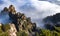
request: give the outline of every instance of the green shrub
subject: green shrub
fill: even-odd
[[[10,29],[10,25],[8,24],[3,24],[2,26],[2,30],[5,31],[9,30]]]
[[[4,32],[0,34],[0,36],[9,36],[8,32]]]
[[[21,32],[17,32],[17,36],[28,36],[28,34],[23,31],[19,31]]]

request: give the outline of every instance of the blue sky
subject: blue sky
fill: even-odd
[[[1,10],[5,7],[7,7],[12,4],[13,5],[16,7],[17,12],[19,12],[24,13],[27,17],[31,17],[32,21],[32,22],[36,22],[37,24],[37,26],[43,27],[43,24],[42,19],[48,16],[58,13],[60,13],[60,0],[0,0],[0,10]],[[2,19],[2,21],[3,21],[3,20]]]

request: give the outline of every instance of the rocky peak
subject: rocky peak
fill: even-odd
[[[12,5],[10,5],[9,8],[5,7],[4,8],[2,11],[3,12],[9,12],[13,14],[16,14],[16,11],[14,6]]]
[[[9,34],[12,36],[14,36],[12,35],[16,36],[16,32],[23,31],[28,34],[29,32],[30,34],[30,31],[35,30],[36,30],[35,27],[36,29],[36,24],[32,23],[30,17],[26,17],[24,13],[16,12],[15,7],[12,5],[10,5],[9,8],[5,7],[3,11],[5,12],[5,11],[9,12],[6,14],[8,14],[10,18],[8,19],[11,19],[11,22],[7,24],[11,25],[10,26]],[[33,26],[33,24],[34,24],[34,25]],[[29,30],[29,31],[28,31],[28,30]]]
[[[12,5],[10,5],[9,8],[9,12],[11,12],[13,14],[17,13],[16,12],[15,7]]]
[[[15,7],[12,5],[10,5],[9,8],[9,12],[16,12]]]
[[[16,36],[16,32],[17,32],[15,25],[13,23],[9,23],[10,27],[9,34],[11,36]]]
[[[2,10],[4,11],[8,11],[8,8],[6,7]]]

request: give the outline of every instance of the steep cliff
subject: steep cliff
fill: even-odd
[[[6,7],[1,11],[1,13],[0,13],[0,18],[3,15],[4,19],[5,17],[4,16],[7,14],[8,15],[8,17],[7,16],[4,22],[6,22],[6,23],[2,23],[0,24],[0,36],[60,36],[60,30],[59,27],[54,26],[54,28],[55,30],[54,31],[50,31],[49,29],[40,29],[39,27],[36,26],[36,23],[32,23],[31,18],[30,17],[26,17],[25,14],[18,12],[15,10],[15,7],[12,5],[9,6],[9,8]],[[50,27],[50,25],[45,25]],[[51,29],[53,29],[52,26]],[[7,21],[7,22],[6,21]]]
[[[16,36],[16,33],[20,31],[23,31],[29,35],[30,33],[30,31],[35,31],[36,29],[36,24],[31,22],[30,18],[28,18],[25,16],[26,15],[19,12],[16,12],[15,7],[12,5],[10,5],[9,8],[5,7],[1,12],[1,14],[4,13],[4,14],[7,13],[9,17],[9,19],[12,21],[8,23],[10,25],[10,29],[9,32],[10,36]],[[4,31],[5,31],[5,29],[1,29]],[[4,27],[3,26],[3,28],[4,28]]]

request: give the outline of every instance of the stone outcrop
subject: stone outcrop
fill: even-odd
[[[16,33],[17,31],[14,24],[13,23],[9,23],[10,27],[9,34],[11,36],[17,36]]]
[[[28,19],[25,15],[25,14],[18,12],[16,12],[15,7],[12,5],[10,5],[8,9],[6,6],[3,10],[4,12],[8,12],[10,18],[8,19],[11,19],[11,23],[7,23],[10,25],[10,28],[9,32],[10,36],[16,36],[16,33],[20,31],[23,31],[27,33],[28,34],[29,34],[34,31],[36,30],[36,24],[32,23],[30,17]]]
[[[11,12],[13,14],[17,13],[16,12],[15,7],[12,5],[10,5],[9,8],[9,12]]]

